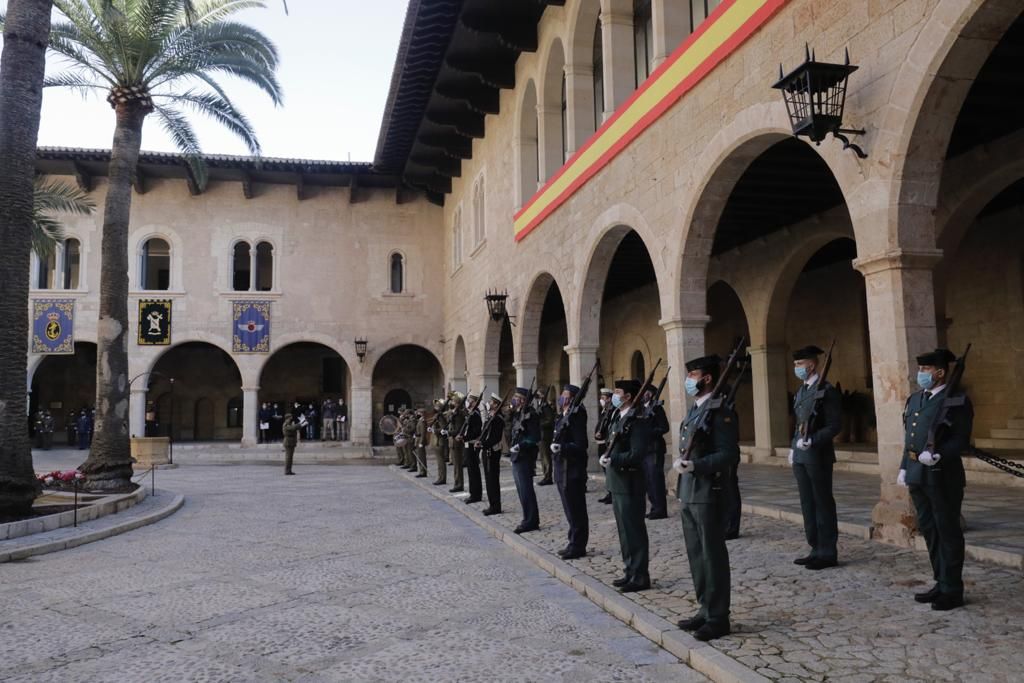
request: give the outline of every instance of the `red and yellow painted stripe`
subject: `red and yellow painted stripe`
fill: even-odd
[[[789,0],[724,0],[708,19],[702,23],[614,114],[525,205],[514,217],[515,239],[520,241],[542,224],[544,220],[642,133],[768,21]]]

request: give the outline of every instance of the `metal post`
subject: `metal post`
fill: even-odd
[[[155,476],[156,466],[152,464],[151,469],[151,492],[155,497]]]
[[[173,439],[174,417],[174,378],[169,378],[170,386],[170,392],[171,396],[170,401],[170,421],[168,437],[169,439],[169,464],[173,464]]]
[[[73,480],[74,496],[74,527],[77,527],[77,521],[78,499],[79,483],[77,478]]]

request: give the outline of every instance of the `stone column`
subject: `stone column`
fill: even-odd
[[[902,417],[906,399],[913,389],[910,380],[915,356],[936,346],[937,339],[933,282],[933,270],[943,254],[940,250],[894,250],[883,254],[856,259],[853,265],[865,278],[873,376],[873,390],[876,414],[882,497],[871,512],[875,537],[907,545],[916,526],[916,518],[910,505],[907,490],[895,484],[902,456],[904,436]]]
[[[145,437],[145,418],[148,390],[147,386],[143,383],[142,386],[134,386],[130,388],[129,433],[131,437]],[[145,378],[139,380],[141,383]]]
[[[690,18],[688,10],[688,3],[671,0],[653,0],[652,7],[653,39],[653,52],[652,71],[663,63],[690,33]]]
[[[516,380],[517,386],[529,387],[534,383],[537,378],[537,372],[538,362],[518,362],[513,364],[516,370]],[[535,385],[535,389],[540,388]]]
[[[601,22],[602,32],[602,51],[605,79],[605,95],[604,116],[606,121],[624,101],[625,102],[635,89],[634,47],[632,3],[615,0],[602,0]]]
[[[563,164],[563,150],[560,95],[559,100],[555,102],[545,102],[537,107],[540,146],[539,151],[539,160],[540,170],[538,184],[538,189],[546,183]]]
[[[258,397],[259,387],[247,386],[243,386],[243,433],[241,445],[245,447],[250,447],[258,444],[258,420],[259,404]]]
[[[786,353],[787,347],[780,345],[764,345],[748,348],[751,359],[755,436],[755,458],[768,457],[774,455],[774,447],[786,444],[789,440],[789,403],[787,393],[787,374],[789,370]]]
[[[705,329],[710,320],[710,316],[694,316],[686,318],[665,319],[658,322],[666,333],[667,363],[672,368],[667,386],[669,393],[666,403],[669,420],[672,427],[669,434],[669,453],[675,453],[675,443],[678,437],[677,428],[687,410],[687,399],[684,386],[686,374],[685,363],[689,360],[703,356],[705,352]]]
[[[486,392],[488,396],[492,392],[501,395],[500,386],[501,373],[479,373],[477,376],[477,381],[475,385],[470,383],[466,389],[471,390],[482,391],[486,386]]]
[[[569,363],[570,383],[579,386],[591,370],[597,358],[598,344],[579,344],[577,345],[568,345],[562,348],[568,355]],[[591,391],[596,395],[597,389],[597,379],[595,376]]]
[[[372,392],[372,386],[367,384],[352,385],[348,405],[349,439],[352,445],[370,445],[372,441],[373,417]]]
[[[582,147],[594,132],[594,104],[593,71],[592,65],[568,65],[565,67],[566,81],[568,117],[568,152],[570,156]]]

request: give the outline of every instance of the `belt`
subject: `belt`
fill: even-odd
[[[918,461],[918,459],[919,453],[914,451],[908,451],[908,456],[910,460],[914,461]]]

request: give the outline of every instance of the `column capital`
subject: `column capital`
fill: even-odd
[[[514,362],[513,367],[518,370],[535,370],[539,365],[539,363],[535,361],[523,361],[519,362]]]
[[[567,345],[562,348],[570,356],[578,354],[596,353],[600,347],[598,344],[578,344],[574,345]]]
[[[243,393],[248,392],[257,392],[261,389],[260,388],[259,386],[242,386],[241,388],[243,392]]]
[[[748,346],[746,351],[751,355],[769,355],[775,353],[785,353],[788,349],[787,345],[775,344],[766,345]]]
[[[129,389],[131,394],[148,394],[148,387],[144,385],[139,387],[133,386]]]
[[[913,250],[895,249],[884,253],[867,256],[853,260],[852,265],[865,277],[881,272],[892,270],[931,270],[943,259],[943,251],[939,249],[921,249]]]
[[[549,115],[561,114],[561,103],[557,104],[538,104],[536,108],[539,116],[543,117]]]
[[[659,325],[667,332],[679,329],[705,329],[711,320],[711,316],[694,316],[665,319],[659,320]]]
[[[584,77],[588,78],[592,77],[594,72],[592,65],[585,65],[568,64],[564,66],[564,73],[567,78],[579,77],[583,78]]]
[[[634,22],[634,17],[631,12],[627,12],[614,10],[608,11],[602,10],[600,14],[600,21],[602,26],[609,25],[616,25],[633,27]]]

